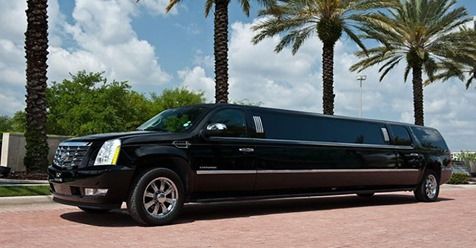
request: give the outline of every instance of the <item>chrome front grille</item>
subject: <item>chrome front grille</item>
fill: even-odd
[[[90,143],[82,142],[69,142],[65,143],[61,143],[58,147],[55,154],[53,161],[53,165],[60,167],[78,167],[86,156],[90,146]]]

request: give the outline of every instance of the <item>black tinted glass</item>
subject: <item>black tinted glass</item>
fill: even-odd
[[[270,113],[267,112],[258,114],[262,117],[266,137],[272,139],[283,139],[313,141],[333,142],[367,144],[385,144],[381,128],[385,126],[380,124],[357,121],[328,118],[316,116],[305,116],[296,114]]]
[[[168,109],[155,116],[137,128],[138,130],[157,131],[179,133],[186,132],[190,130],[201,118],[201,117],[207,110],[206,108],[196,107],[183,107],[185,108]]]
[[[228,128],[219,136],[238,137],[246,137],[247,130],[245,113],[243,111],[235,109],[225,109],[227,110],[222,110],[216,113],[209,119],[208,124],[220,123],[225,124]]]
[[[415,135],[418,139],[420,143],[423,147],[433,149],[448,150],[448,148],[445,142],[439,132],[433,129],[431,129],[420,127],[413,127],[412,129]]]
[[[392,135],[393,133],[392,140],[392,144],[397,145],[402,145],[407,146],[412,144],[412,142],[410,136],[406,127],[401,126],[391,125]]]

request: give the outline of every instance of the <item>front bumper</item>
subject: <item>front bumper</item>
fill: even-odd
[[[120,166],[101,167],[101,169],[96,168],[92,168],[72,170],[65,170],[51,165],[48,169],[48,177],[54,201],[64,204],[78,206],[82,206],[104,208],[120,208],[122,202],[127,199],[129,188],[133,178],[134,170],[128,167]],[[107,195],[99,196],[85,196],[85,188],[93,188],[108,189]]]

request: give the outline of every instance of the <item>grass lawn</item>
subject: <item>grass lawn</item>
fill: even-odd
[[[43,185],[39,186],[0,186],[0,197],[22,196],[33,196],[44,195],[48,195],[50,194],[49,187],[48,185]]]

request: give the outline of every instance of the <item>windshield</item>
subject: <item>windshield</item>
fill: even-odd
[[[140,130],[153,131],[158,131],[176,133],[181,133],[186,132],[192,128],[200,119],[201,115],[206,112],[206,108],[200,107],[184,107],[186,108],[169,109],[162,112],[152,118],[136,129]]]

